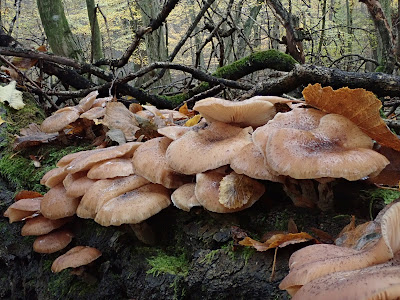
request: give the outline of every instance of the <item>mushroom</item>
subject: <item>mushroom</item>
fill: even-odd
[[[249,99],[238,102],[215,98],[207,98],[197,102],[192,109],[197,111],[209,122],[217,121],[230,124],[234,124],[245,127],[248,126],[257,127],[265,124],[272,119],[276,112],[273,104],[268,101],[255,99]]]
[[[66,107],[61,110],[57,111],[52,115],[45,119],[42,123],[40,127],[41,131],[48,133],[58,132],[64,129],[66,126],[75,121],[79,118],[80,114],[79,110],[75,107]]]
[[[67,268],[75,268],[83,265],[87,265],[101,256],[102,254],[98,249],[90,247],[84,246],[76,246],[57,258],[53,263],[51,267],[52,272],[56,273],[61,271]]]
[[[68,174],[63,181],[63,184],[66,190],[66,192],[67,196],[74,197],[78,197],[83,196],[96,181],[96,180],[88,178],[87,175],[87,171],[82,171],[84,172],[79,172],[71,174]]]
[[[241,128],[218,122],[213,122],[204,128],[198,130],[190,131],[185,134],[180,138],[172,142],[169,146],[166,153],[167,161],[170,167],[177,172],[190,175],[200,173],[220,167],[229,164],[231,160],[243,147],[251,142],[251,137],[252,127]]]
[[[195,195],[195,188],[196,184],[194,183],[188,183],[181,186],[173,192],[171,196],[171,200],[175,207],[176,207],[185,211],[190,211],[191,208],[195,206],[201,206]]]
[[[116,197],[110,200],[102,206],[95,217],[95,221],[103,226],[109,226],[111,225],[118,226],[122,224],[136,224],[141,222],[156,214],[163,209],[169,206],[171,202],[169,190],[161,185],[151,183]]]
[[[108,160],[99,162],[92,166],[92,168],[88,171],[87,176],[90,179],[103,179],[119,177],[128,176],[133,174],[133,166],[130,158],[114,158]]]
[[[50,188],[51,188],[62,182],[64,180],[68,173],[64,167],[58,167],[49,171],[44,175],[40,181],[40,183]]]
[[[80,203],[77,209],[77,215],[82,218],[95,218],[96,214],[105,203],[111,199],[129,191],[130,191],[149,183],[149,181],[142,177],[137,175],[129,175],[131,176],[117,178],[113,179],[109,179],[99,180],[92,185],[82,198]]]
[[[400,203],[396,203],[389,208],[382,217],[381,226],[382,237],[376,243],[370,247],[361,251],[332,245],[312,245],[296,251],[291,257],[289,261],[290,272],[279,285],[280,288],[287,290],[289,294],[294,295],[300,287],[315,279],[335,272],[356,270],[385,262],[394,257],[394,253],[400,250],[400,237],[397,230],[400,226]]]
[[[264,192],[264,188],[261,184],[254,190],[254,194],[250,197],[247,197],[247,202],[243,205],[239,207],[231,208],[227,207],[220,203],[220,186],[221,180],[227,175],[218,170],[214,170],[201,173],[197,174],[196,177],[195,195],[199,203],[206,209],[213,212],[220,213],[230,213],[240,211],[247,208],[252,206],[261,196]],[[228,190],[227,196],[226,194],[224,198],[229,200],[229,196],[236,193],[235,189],[231,187]],[[228,203],[225,200],[224,203]]]
[[[46,218],[51,219],[59,219],[74,215],[77,209],[80,199],[81,198],[75,197],[71,197],[66,194],[66,190],[61,182],[59,184],[50,189],[44,196],[41,202],[40,207],[40,211]]]
[[[60,230],[58,231],[50,232],[50,233],[40,236],[36,238],[33,244],[33,251],[40,253],[47,253],[47,254],[56,252],[63,249],[72,241],[73,235],[69,230]]]
[[[191,181],[190,177],[177,173],[168,166],[165,155],[168,147],[172,141],[168,138],[164,137],[159,137],[147,141],[137,148],[133,156],[132,161],[135,174],[139,175],[154,183],[160,184],[168,188],[177,188],[183,184]]]
[[[25,224],[24,225],[21,230],[21,235],[24,236],[34,236],[43,235],[49,233],[55,229],[59,228],[71,220],[69,217],[60,219],[52,220],[45,217],[41,215],[38,216],[33,218],[27,219]]]
[[[21,199],[17,201],[10,205],[4,213],[4,217],[8,217],[9,219],[9,223],[14,223],[12,222],[20,221],[28,217],[32,216],[40,211],[40,204],[43,198],[44,197],[36,197],[34,198],[27,198]]]

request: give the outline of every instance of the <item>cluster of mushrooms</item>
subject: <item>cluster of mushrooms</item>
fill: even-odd
[[[251,207],[265,192],[266,180],[285,184],[290,180],[314,179],[323,184],[337,178],[343,178],[351,181],[377,175],[389,162],[384,156],[373,150],[373,140],[348,118],[338,114],[326,113],[298,102],[278,97],[260,96],[238,102],[214,98],[208,98],[197,102],[193,109],[202,115],[201,121],[192,126],[179,125],[183,121],[176,121],[172,111],[160,113],[155,107],[146,106],[146,111],[130,111],[121,104],[108,98],[96,99],[97,91],[86,96],[77,106],[61,109],[44,121],[41,128],[44,132],[62,131],[68,124],[80,118],[87,118],[108,125],[109,129],[118,128],[124,133],[125,141],[116,146],[102,148],[66,155],[57,163],[57,167],[44,175],[40,182],[51,189],[42,197],[20,200],[11,205],[6,215],[13,221],[37,214],[28,219],[22,230],[22,235],[40,235],[39,239],[47,241],[34,243],[34,251],[45,253],[57,252],[72,240],[72,233],[59,229],[75,215],[81,218],[91,218],[103,226],[131,224],[134,230],[140,230],[144,221],[173,203],[177,208],[188,211],[195,205],[216,213],[231,213]],[[139,129],[137,119],[157,120],[159,136],[143,142],[135,141],[135,134]],[[107,113],[108,108],[117,106],[132,126],[122,125]],[[30,223],[44,224],[47,229],[27,233],[25,227]],[[50,250],[39,249],[35,244],[60,245]],[[305,206],[318,206],[323,209],[324,203],[296,203]],[[12,210],[25,213],[16,218],[12,218]],[[101,255],[98,251],[93,257]],[[28,203],[24,207],[22,201]]]

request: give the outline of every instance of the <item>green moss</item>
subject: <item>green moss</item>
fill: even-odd
[[[199,261],[201,263],[210,264],[214,261],[215,257],[215,256],[219,251],[220,253],[220,249],[215,249],[217,250],[212,250],[208,253],[205,255],[203,259]]]
[[[58,299],[71,299],[84,296],[88,297],[90,294],[94,294],[96,292],[97,286],[96,284],[89,284],[76,277],[75,275],[71,275],[70,271],[71,270],[67,269],[60,272],[49,277],[48,288],[48,294]]]
[[[366,190],[360,191],[363,192],[361,196],[365,199],[370,199],[370,201],[383,200],[385,204],[389,204],[400,197],[400,191],[391,189],[387,189],[377,188],[376,189]]]
[[[189,268],[189,263],[184,254],[182,254],[179,256],[170,256],[160,251],[157,256],[154,256],[146,260],[152,268],[147,271],[147,274],[150,274],[154,276],[157,276],[165,273],[174,275],[187,276]]]
[[[378,66],[375,70],[375,72],[384,72],[385,70],[385,66],[382,65]]]

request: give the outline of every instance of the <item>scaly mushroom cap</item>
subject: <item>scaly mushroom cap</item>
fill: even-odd
[[[95,218],[96,214],[105,203],[111,199],[120,195],[149,183],[147,179],[137,175],[130,175],[130,176],[112,179],[99,180],[92,185],[82,198],[82,199],[77,209],[77,215],[82,218]]]
[[[42,132],[49,133],[58,132],[65,128],[66,126],[75,121],[78,119],[80,114],[78,109],[74,107],[67,107],[69,108],[65,108],[61,111],[58,111],[44,120],[41,125],[40,128]]]
[[[237,155],[232,158],[230,166],[237,174],[244,174],[252,178],[271,181],[276,182],[284,182],[283,176],[274,175],[276,172],[272,170],[269,166],[265,164],[265,160],[264,156],[255,145],[254,143],[250,143],[242,148]]]
[[[60,183],[49,190],[44,196],[41,202],[40,211],[42,215],[49,219],[59,219],[74,215],[79,204],[80,198],[71,197],[67,196],[66,191],[62,183]]]
[[[60,183],[64,180],[68,173],[64,167],[58,167],[49,171],[44,175],[40,181],[41,184],[51,188]]]
[[[190,211],[191,208],[195,206],[201,206],[201,205],[198,201],[195,195],[195,183],[188,183],[181,186],[172,193],[171,198],[172,202],[174,206],[185,211]]]
[[[20,221],[37,213],[40,211],[40,204],[43,197],[37,197],[35,198],[29,198],[21,199],[17,201],[10,205],[4,213],[4,217],[10,218],[9,219],[9,223],[14,223],[12,222]]]
[[[148,184],[112,199],[102,206],[96,216],[95,221],[103,226],[108,226],[113,225],[118,226],[122,224],[137,224],[147,219],[156,214],[163,209],[169,206],[171,202],[169,190],[163,186],[158,184]]]
[[[382,237],[372,246],[362,251],[331,245],[314,245],[306,247],[295,252],[292,256],[289,261],[290,272],[279,285],[280,289],[285,289],[293,296],[300,287],[315,279],[335,272],[355,270],[383,263],[394,257],[393,254],[399,250],[399,239],[395,233],[400,226],[400,202],[391,206],[385,213],[382,218]]]
[[[68,174],[63,181],[63,184],[66,190],[67,197],[68,196],[73,197],[78,197],[83,196],[96,181],[97,180],[87,178],[87,173],[88,172],[84,171],[83,172],[79,172],[72,174]]]
[[[384,300],[395,299],[399,299],[400,295],[400,266],[397,262],[394,267],[392,260],[387,263],[378,265],[358,270],[333,273],[314,280],[300,288],[292,299],[295,300],[309,299],[318,300],[344,300],[359,299],[370,300],[379,299]]]
[[[252,206],[258,199],[253,197],[244,205],[240,207],[236,208],[229,208],[223,205],[219,202],[220,196],[220,181],[227,175],[217,170],[213,170],[204,173],[200,173],[196,175],[195,195],[201,205],[206,209],[213,212],[220,213],[230,213],[240,211]]]
[[[163,137],[151,139],[142,144],[135,152],[132,159],[133,166],[135,174],[139,175],[154,183],[160,184],[168,188],[177,188],[185,183],[191,181],[191,178],[175,172],[168,166],[165,155],[168,147],[172,141],[169,138]]]
[[[24,236],[37,236],[46,234],[54,230],[55,229],[59,228],[71,220],[71,218],[65,218],[53,220],[47,218],[41,215],[36,217],[28,219],[27,219],[25,224],[24,225],[21,230],[21,235]]]
[[[201,113],[202,116],[209,122],[219,121],[219,122],[235,124],[245,127],[248,126],[257,127],[265,124],[272,119],[276,112],[273,104],[265,100],[249,99],[238,102],[215,98],[209,98],[198,101],[193,108],[193,109]]]
[[[218,122],[213,122],[204,128],[196,131],[189,131],[180,138],[172,142],[169,146],[166,153],[167,162],[171,168],[177,172],[190,175],[200,173],[229,164],[231,160],[243,147],[251,142],[252,127],[241,128]]]
[[[107,160],[112,158],[116,158],[124,156],[129,156],[133,154],[133,152],[143,143],[135,142],[129,142],[131,143],[126,143],[119,146],[114,146],[106,148],[100,149],[96,149],[91,152],[86,152],[81,156],[76,157],[75,159],[70,162],[66,168],[67,173],[74,173],[85,170],[88,170],[98,162]]]
[[[56,259],[53,263],[51,268],[52,272],[56,273],[70,267],[75,268],[84,265],[88,264],[95,260],[103,254],[100,251],[94,248],[85,246],[76,246],[67,252]]]
[[[103,179],[119,177],[132,175],[134,173],[132,164],[131,159],[125,158],[115,158],[97,163],[88,171],[87,176],[90,179]]]
[[[389,162],[385,157],[375,151],[371,150],[373,143],[371,139],[349,120],[341,115],[331,114],[321,117],[319,126],[315,129],[309,131],[289,128],[284,128],[273,130],[267,139],[266,152],[267,153],[266,160],[268,165],[276,172],[282,175],[286,175],[296,179],[309,179],[325,177],[339,178],[341,177],[350,180],[357,180],[372,174],[379,173]]]
[[[61,231],[56,231],[40,236],[36,238],[33,244],[33,251],[40,253],[53,253],[65,248],[68,244],[72,241],[73,235],[69,230],[59,230]]]

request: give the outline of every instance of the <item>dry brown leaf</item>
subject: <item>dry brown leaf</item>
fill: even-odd
[[[390,131],[381,117],[379,111],[382,106],[381,101],[371,92],[361,89],[352,89],[345,87],[334,91],[330,86],[322,88],[319,83],[314,85],[308,85],[303,91],[303,93],[306,103],[328,113],[334,113],[343,115],[349,119],[363,130],[368,135],[382,145],[392,148],[400,152],[400,139]]]
[[[187,106],[187,103],[186,103],[179,108],[179,112],[185,115],[190,118],[194,117],[195,113],[193,110],[189,110]]]
[[[317,228],[311,227],[310,229],[318,239],[320,242],[324,243],[331,244],[334,242],[334,238],[328,233],[322,230]]]
[[[305,232],[295,233],[296,234],[290,233],[285,234],[279,233],[274,235],[264,243],[254,240],[248,237],[239,242],[240,245],[246,246],[250,246],[254,247],[258,251],[266,251],[270,249],[279,247],[280,248],[284,247],[291,244],[295,244],[305,242],[312,240],[316,240],[312,236]]]
[[[124,134],[127,141],[132,141],[136,139],[135,134],[140,128],[137,126],[139,125],[136,120],[135,115],[126,108],[122,103],[118,102],[109,102],[106,107],[106,113],[104,119],[103,124],[110,128],[120,129]]]
[[[13,57],[11,61],[12,64],[20,70],[24,71],[28,70],[32,67],[37,63],[38,59],[27,58],[19,57]],[[43,45],[42,45],[36,49],[36,50],[40,52],[44,52],[47,51],[46,47]]]
[[[377,151],[386,157],[391,163],[388,165],[376,176],[368,179],[368,181],[375,184],[391,186],[398,186],[400,179],[400,152],[387,147],[383,146]]]
[[[21,136],[17,136],[14,141],[13,148],[15,150],[19,150],[30,147],[39,145],[45,143],[47,143],[57,138],[59,134],[57,133],[45,133],[40,130],[40,126],[32,122],[27,128],[24,128],[20,130]]]

